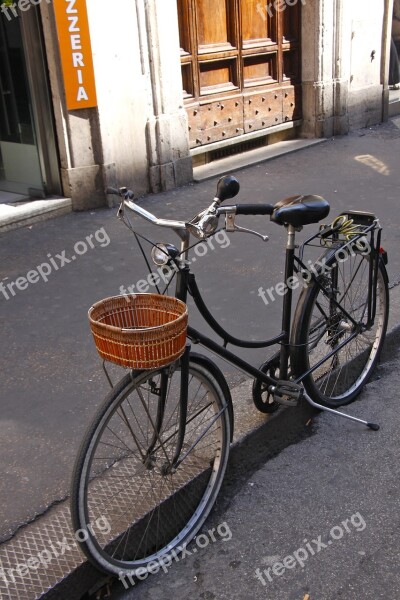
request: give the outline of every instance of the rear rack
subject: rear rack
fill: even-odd
[[[344,251],[348,250],[350,255],[361,254],[371,256],[368,281],[369,293],[367,320],[364,327],[368,328],[373,325],[376,314],[376,301],[379,261],[381,254],[386,265],[387,260],[386,254],[381,248],[381,234],[382,230],[378,218],[372,213],[351,210],[342,212],[330,225],[321,225],[319,231],[299,246],[298,257],[298,262],[305,268],[303,260],[305,249],[310,246],[317,247],[322,247],[333,250],[337,248]],[[321,285],[317,277],[313,276],[314,281]]]
[[[340,246],[349,246],[357,244],[360,240],[369,236],[370,248],[375,251],[380,249],[381,227],[379,221],[374,214],[360,211],[345,211],[338,216],[330,225],[321,225],[319,231],[315,234],[307,239],[299,248],[299,257],[302,262],[306,246],[322,247],[326,248]]]

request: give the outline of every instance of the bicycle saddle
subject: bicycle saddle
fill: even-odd
[[[281,225],[288,224],[297,227],[313,223],[317,223],[328,215],[330,211],[330,206],[328,202],[320,196],[314,195],[297,195],[283,200],[275,204],[273,212],[271,216],[271,221]]]

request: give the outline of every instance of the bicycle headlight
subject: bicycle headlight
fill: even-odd
[[[179,252],[175,246],[171,244],[158,243],[157,245],[153,246],[151,253],[152,260],[156,266],[163,266],[167,265],[171,258],[174,259],[178,256]]]

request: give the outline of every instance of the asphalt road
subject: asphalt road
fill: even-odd
[[[0,281],[7,285],[47,262],[56,261],[47,281],[32,283],[23,291],[13,288],[16,296],[0,294],[1,341],[0,352],[1,376],[0,464],[1,474],[0,536],[4,539],[25,523],[68,494],[72,466],[81,438],[95,410],[107,392],[107,387],[88,327],[87,310],[96,300],[120,293],[120,287],[134,284],[147,273],[131,233],[118,222],[114,210],[100,210],[93,213],[73,214],[0,236]],[[332,204],[331,217],[348,208],[376,212],[384,228],[383,243],[390,254],[389,273],[393,282],[400,278],[399,240],[400,236],[398,203],[400,132],[398,119],[388,124],[324,143],[315,147],[240,171],[238,175],[242,187],[238,202],[275,202],[294,193],[315,193],[325,196]],[[224,242],[197,260],[193,267],[205,298],[218,321],[239,337],[258,339],[277,333],[280,328],[280,308],[277,302],[265,306],[257,294],[258,287],[279,283],[283,276],[284,230],[265,219],[244,216],[240,224],[271,235],[268,244],[250,235],[233,234],[227,247]],[[159,216],[183,219],[191,217],[210,203],[215,191],[216,179],[141,200],[142,205]],[[153,227],[135,218],[137,229],[157,241],[174,241],[174,234],[157,231]],[[232,386],[245,377],[229,367],[223,367]],[[264,350],[240,354],[259,364],[265,359]],[[202,322],[191,308],[192,325],[199,327]],[[86,240],[87,251],[78,243]]]

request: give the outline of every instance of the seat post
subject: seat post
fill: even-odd
[[[290,351],[289,348],[291,319],[293,287],[294,261],[295,243],[296,228],[292,225],[287,225],[287,240],[286,251],[285,274],[285,280],[284,280],[286,292],[283,298],[282,325],[282,331],[284,335],[282,342],[280,356],[280,380],[286,380],[288,376],[288,363]]]
[[[294,226],[292,225],[288,225],[287,228],[288,229],[287,236],[287,247],[286,245],[287,250],[293,250],[294,252],[295,246],[295,242],[296,230]]]

